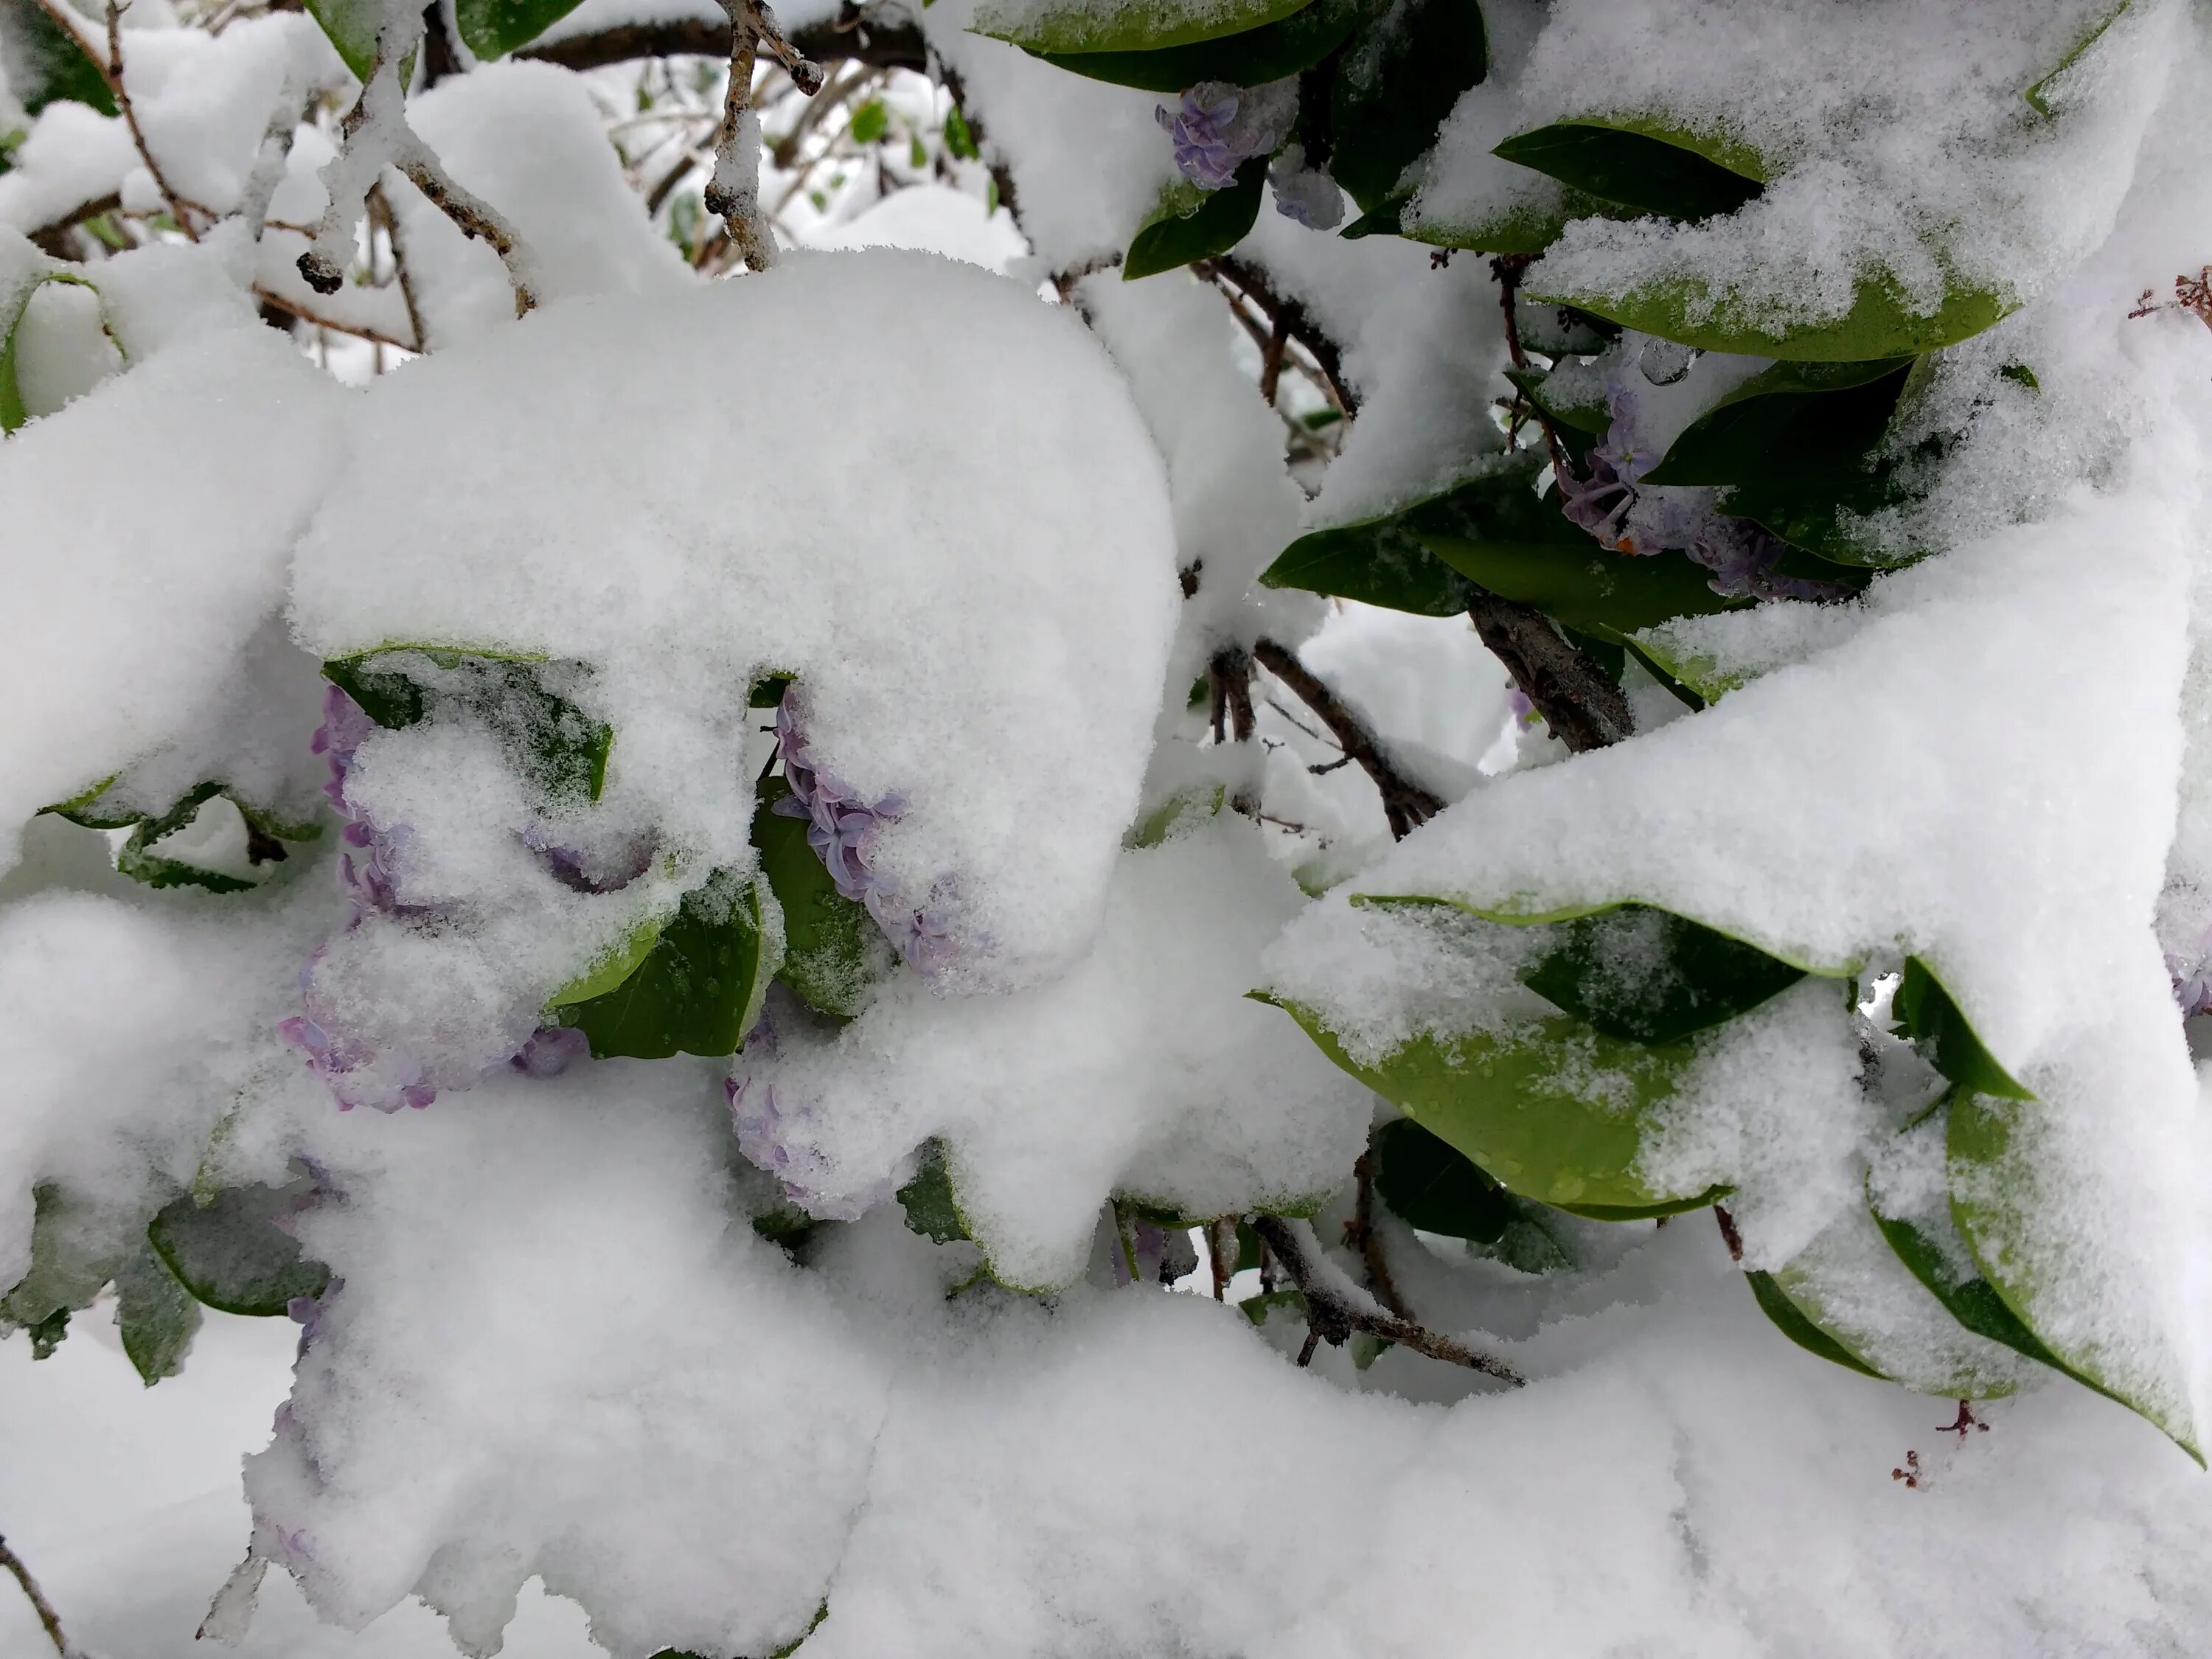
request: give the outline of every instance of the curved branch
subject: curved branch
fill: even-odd
[[[642,58],[690,55],[729,59],[732,33],[726,20],[684,19],[623,25],[600,31],[562,38],[520,49],[513,54],[515,58],[541,61],[580,71]],[[910,24],[885,27],[870,26],[842,30],[827,22],[793,30],[787,38],[791,49],[816,63],[854,62],[875,67],[927,72],[928,58],[921,32]]]
[[[172,218],[188,240],[198,243],[201,235],[184,204],[149,149],[125,82],[120,26],[122,6],[115,0],[107,0],[106,13],[107,60],[103,70],[138,154],[169,210]]]
[[[1395,767],[1362,719],[1345,704],[1285,647],[1263,637],[1251,648],[1254,658],[1288,687],[1327,725],[1346,757],[1360,765],[1378,788],[1394,838],[1401,839],[1421,823],[1442,811],[1447,803],[1428,789],[1404,775]]]
[[[1359,398],[1343,378],[1340,352],[1335,342],[1322,330],[1301,301],[1277,291],[1260,268],[1230,255],[1210,260],[1194,261],[1190,268],[1195,275],[1218,286],[1230,283],[1266,314],[1273,328],[1303,348],[1319,368],[1332,398],[1347,419],[1358,414]]]
[[[1572,752],[1583,752],[1622,740],[1634,733],[1633,712],[1624,692],[1596,661],[1564,638],[1540,611],[1480,590],[1468,610],[1483,645],[1500,661],[1550,728]]]
[[[1310,1331],[1304,1357],[1310,1358],[1316,1338],[1340,1346],[1354,1331],[1362,1331],[1440,1360],[1468,1367],[1516,1387],[1526,1381],[1507,1364],[1389,1312],[1326,1261],[1308,1223],[1262,1214],[1254,1218],[1251,1225],[1297,1285],[1305,1300]]]
[[[76,1651],[65,1638],[58,1616],[26,1565],[3,1540],[0,1540],[0,1565],[15,1577],[32,1605],[41,1626],[62,1659],[76,1659]]]

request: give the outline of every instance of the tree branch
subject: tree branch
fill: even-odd
[[[1394,1283],[1379,1231],[1374,1224],[1374,1157],[1371,1146],[1357,1158],[1353,1170],[1356,1193],[1355,1209],[1344,1228],[1346,1243],[1358,1250],[1374,1295],[1397,1317],[1411,1320],[1413,1314]]]
[[[1575,753],[1602,747],[1633,735],[1633,713],[1624,692],[1598,663],[1565,640],[1540,611],[1480,590],[1468,611],[1484,646],[1498,659],[1553,732]]]
[[[759,209],[760,132],[757,113],[752,104],[752,77],[759,51],[765,50],[781,64],[802,93],[811,97],[821,91],[823,77],[821,68],[794,48],[781,33],[765,0],[720,0],[730,26],[728,75],[723,116],[716,135],[715,165],[704,193],[705,207],[721,216],[725,232],[750,270],[759,273],[777,262],[774,232]]]
[[[121,6],[114,0],[107,0],[106,15],[108,58],[103,70],[140,157],[170,211],[171,217],[191,241],[198,242],[200,233],[149,149],[125,83],[120,30]]]
[[[0,1564],[15,1577],[30,1602],[46,1633],[63,1659],[77,1659],[77,1652],[65,1638],[58,1615],[26,1565],[10,1547],[0,1538]]]
[[[1298,696],[1328,728],[1347,757],[1358,763],[1378,788],[1393,837],[1401,840],[1421,823],[1442,811],[1447,803],[1428,789],[1401,774],[1392,763],[1365,723],[1300,661],[1294,653],[1272,640],[1262,638],[1253,647],[1253,656]]]
[[[1191,268],[1195,275],[1218,286],[1226,281],[1264,312],[1273,325],[1306,351],[1321,370],[1327,390],[1340,412],[1348,418],[1357,414],[1360,400],[1342,377],[1340,354],[1335,343],[1315,321],[1300,301],[1276,292],[1263,272],[1246,261],[1226,256],[1216,259],[1194,262]]]
[[[1316,1339],[1340,1346],[1354,1331],[1362,1331],[1437,1359],[1469,1368],[1517,1388],[1526,1380],[1503,1361],[1474,1350],[1386,1310],[1327,1261],[1308,1223],[1262,1214],[1254,1217],[1252,1225],[1304,1296],[1310,1330],[1302,1359],[1310,1358]]]
[[[629,24],[525,47],[511,54],[514,58],[543,61],[579,71],[642,58],[691,55],[728,59],[732,36],[728,21],[682,19],[661,22]],[[926,73],[929,66],[927,49],[919,29],[910,25],[842,29],[826,22],[797,29],[786,37],[793,52],[817,64],[854,62],[880,69],[902,69]]]
[[[258,301],[264,306],[308,324],[411,353],[422,350],[418,344],[394,337],[367,325],[345,321],[316,311],[297,301],[258,283],[252,289]]]

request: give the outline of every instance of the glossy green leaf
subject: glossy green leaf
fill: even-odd
[[[574,9],[580,0],[454,0],[454,20],[462,39],[478,60],[493,60],[532,40]]]
[[[1778,961],[1761,950],[1662,908],[1626,904],[1610,911],[1552,925],[1549,947],[1519,976],[1528,988],[1606,1036],[1650,1044],[1675,1042],[1734,1018],[1768,1000],[1805,976],[1803,969]]]
[[[1353,36],[1337,67],[1330,93],[1331,174],[1365,212],[1374,213],[1392,197],[1407,169],[1429,150],[1461,96],[1487,76],[1489,49],[1481,8],[1471,0],[1401,0],[1380,10]]]
[[[202,1320],[200,1306],[149,1246],[128,1264],[117,1277],[117,1322],[124,1351],[148,1387],[179,1372]]]
[[[1717,293],[1705,278],[1670,279],[1619,295],[1555,289],[1543,286],[1527,291],[1532,301],[1571,305],[1622,325],[1709,350],[1796,361],[1862,362],[1919,355],[1956,343],[1989,328],[2014,308],[2014,302],[1990,292],[1954,286],[1931,313],[1912,310],[1888,280],[1878,278],[1860,283],[1850,308],[1838,319],[1776,328],[1724,289]]]
[[[1987,1283],[2010,1312],[2069,1375],[2144,1417],[2166,1434],[2202,1466],[2205,1463],[2179,1357],[2153,1332],[2108,1347],[2099,1340],[2063,1340],[2056,1324],[2037,1319],[2037,1304],[2046,1297],[2076,1307],[2097,1297],[2094,1263],[2081,1263],[2078,1281],[2057,1286],[2041,1281],[2032,1262],[2047,1266],[2061,1259],[2038,1239],[2048,1224],[2038,1193],[2050,1189],[2049,1173],[2037,1169],[2036,1135],[2027,1120],[2047,1108],[2034,1100],[2007,1100],[1960,1090],[1951,1104],[1947,1133],[1952,1220]]]
[[[1370,1143],[1376,1193],[1391,1212],[1419,1231],[1495,1244],[1517,1214],[1503,1187],[1461,1152],[1410,1118],[1400,1118],[1376,1130]]]
[[[224,1312],[254,1316],[283,1316],[294,1297],[319,1296],[329,1282],[329,1268],[305,1257],[298,1243],[274,1224],[291,1211],[298,1186],[252,1186],[223,1189],[204,1206],[188,1194],[169,1204],[155,1217],[147,1234],[155,1253],[196,1300]]]
[[[786,953],[775,976],[817,1010],[843,1019],[858,1015],[873,987],[896,965],[892,950],[863,905],[838,893],[826,869],[806,840],[806,821],[774,813],[774,803],[789,794],[788,783],[773,777],[760,786],[751,836],[764,875],[781,908]]]
[[[665,1058],[680,1053],[717,1057],[733,1054],[757,1021],[776,963],[763,960],[766,945],[760,896],[753,881],[724,871],[684,896],[676,915],[659,928],[648,952],[612,989],[561,1008],[561,1024],[584,1030],[594,1057]]]
[[[604,786],[614,735],[611,726],[593,720],[545,684],[549,673],[560,666],[535,655],[415,644],[394,644],[323,664],[323,675],[355,699],[373,721],[389,729],[404,729],[441,708],[461,713],[483,726],[499,739],[525,781],[551,797],[598,800]]]
[[[1879,1380],[1887,1380],[1817,1325],[1783,1291],[1770,1273],[1752,1270],[1744,1274],[1762,1311],[1790,1340],[1811,1353],[1836,1364]]]
[[[1413,520],[1411,526],[1423,544],[1460,574],[1501,597],[1533,606],[1565,625],[1617,637],[1673,618],[1745,608],[1751,600],[1720,597],[1710,586],[1711,572],[1674,551],[1643,556],[1612,552],[1576,530],[1580,543],[1536,544],[1491,539],[1482,533],[1487,527],[1469,514],[1453,523],[1437,513]],[[1554,508],[1539,504],[1544,512],[1566,524]]]
[[[82,46],[33,0],[0,0],[0,65],[4,65],[9,88],[27,113],[35,117],[53,101],[79,101],[111,118],[120,113],[106,78]]]
[[[1872,538],[1863,526],[1865,520],[1921,496],[1951,441],[1940,435],[1926,439],[1902,457],[1866,456],[1856,467],[1824,478],[1778,474],[1754,478],[1728,490],[1720,503],[1722,512],[1751,520],[1796,548],[1823,562],[1814,574],[1823,579],[1869,580],[1873,570],[1909,564],[1941,549],[1918,539],[1897,548]]]
[[[1637,1171],[1649,1122],[1696,1057],[1692,1043],[1647,1046],[1606,1037],[1565,1016],[1537,1021],[1501,1034],[1477,1032],[1443,1041],[1425,1033],[1372,1066],[1356,1063],[1313,1012],[1287,1002],[1280,1004],[1334,1062],[1455,1147],[1510,1190],[1559,1206],[1601,1206],[1636,1215],[1660,1213],[1686,1200],[1711,1201],[1711,1194],[1654,1190]]]
[[[1778,363],[1732,389],[1716,406],[1686,427],[1644,481],[1660,485],[1735,485],[1777,477],[1820,480],[1859,470],[1880,441],[1894,412],[1915,360],[1907,358],[1852,363]]]
[[[307,10],[313,16],[344,64],[357,79],[367,80],[374,65],[377,39],[387,13],[380,0],[304,0]]]
[[[1261,586],[1309,591],[1419,615],[1444,617],[1463,612],[1474,597],[1473,586],[1423,545],[1406,524],[1403,514],[1394,512],[1371,520],[1312,532],[1293,543],[1258,576]]]
[[[896,1193],[908,1229],[941,1244],[973,1238],[959,1208],[945,1164],[942,1146],[933,1142],[926,1150],[915,1177]]]
[[[1962,1090],[2021,1101],[2035,1097],[2010,1075],[1988,1050],[1947,988],[1920,957],[1910,957],[1891,1006],[1903,1033],[1913,1041],[1930,1064]]]
[[[1226,253],[1239,243],[1256,222],[1267,162],[1267,157],[1255,157],[1243,163],[1229,186],[1208,192],[1181,179],[1170,186],[1134,236],[1122,262],[1122,280],[1138,280]]]
[[[2022,97],[2037,113],[2049,118],[2056,113],[2046,95],[2053,82],[2081,59],[2129,9],[2131,0],[2118,0],[2075,42],[2051,70],[2023,91]]]
[[[1755,156],[1738,146],[1712,143],[1661,124],[1584,118],[1558,123],[1510,137],[1494,148],[1493,155],[1556,179],[1569,188],[1639,211],[1692,222],[1733,212],[1761,193],[1765,170]]]
[[[948,110],[943,125],[944,143],[946,153],[956,159],[969,160],[980,159],[980,150],[964,114],[957,104]]]
[[[625,938],[590,961],[577,975],[548,996],[544,1006],[550,1012],[599,1000],[618,989],[641,967],[657,945],[662,931],[672,918],[662,914],[647,916]]]
[[[1158,93],[1177,94],[1200,82],[1217,82],[1251,88],[1310,70],[1341,46],[1363,17],[1374,9],[1375,0],[1315,0],[1275,22],[1222,38],[1166,49],[1037,54],[1057,67],[1094,79]]]
[[[1277,23],[1305,8],[1313,0],[1026,0],[1000,1],[980,8],[972,27],[975,32],[1011,42],[1036,54],[1154,52],[1236,35]]]

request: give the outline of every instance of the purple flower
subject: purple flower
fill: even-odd
[[[1268,178],[1279,213],[1306,228],[1318,231],[1333,230],[1342,220],[1344,194],[1326,168],[1307,167],[1303,146],[1294,144],[1285,148],[1269,170]]]
[[[325,793],[340,813],[351,816],[344,794],[344,782],[354,769],[356,751],[378,728],[361,706],[338,686],[333,684],[325,687],[323,720],[311,739],[311,752],[326,757],[330,775],[324,786]]]
[[[2169,880],[2158,902],[2154,925],[2176,1001],[2185,1019],[2212,1011],[2212,896],[2190,881],[2179,878]]]
[[[1186,178],[1203,190],[1216,191],[1230,185],[1242,163],[1254,156],[1269,154],[1280,145],[1296,119],[1297,106],[1297,82],[1294,76],[1249,89],[1222,82],[1203,82],[1184,91],[1179,109],[1171,112],[1164,106],[1156,106],[1156,121],[1172,137],[1176,164]]]
[[[508,1063],[512,1067],[541,1079],[562,1074],[574,1062],[587,1056],[590,1044],[584,1032],[575,1028],[540,1026]]]

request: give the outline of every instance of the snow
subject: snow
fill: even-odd
[[[854,218],[808,239],[809,246],[824,249],[848,249],[878,246],[915,250],[981,266],[1003,275],[1029,255],[1028,244],[1014,224],[1012,214],[1002,208],[987,216],[983,203],[967,192],[945,185],[931,184],[904,188],[885,197]]]

